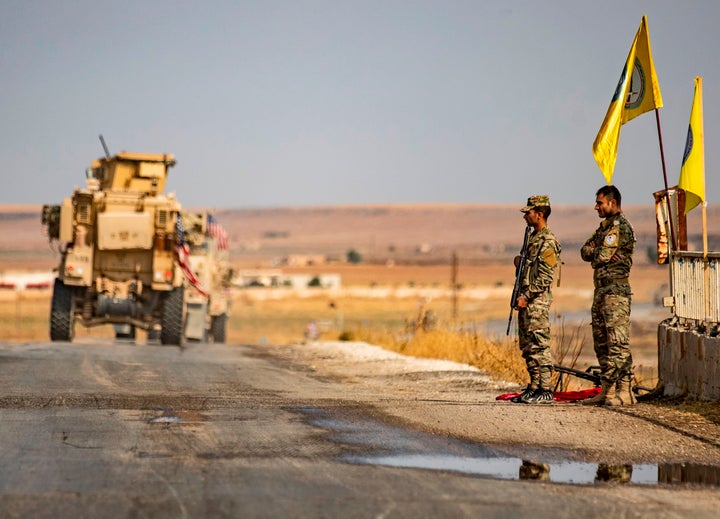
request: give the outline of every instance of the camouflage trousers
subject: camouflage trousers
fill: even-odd
[[[549,311],[552,298],[551,294],[544,294],[535,298],[529,303],[527,308],[520,309],[518,314],[519,344],[527,369],[530,379],[530,383],[534,386],[539,386],[547,389],[551,389],[552,365],[552,360],[550,348],[550,326]]]
[[[620,379],[630,380],[632,372],[632,357],[630,349],[630,325],[631,293],[629,285],[613,285],[595,289],[591,313],[592,327],[594,348],[603,378],[610,381],[616,381]]]

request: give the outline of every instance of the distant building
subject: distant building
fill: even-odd
[[[286,283],[294,289],[302,289],[310,287],[312,282],[316,277],[319,282],[317,288],[324,289],[337,289],[341,288],[341,276],[338,274],[318,274],[314,275],[302,274],[286,275]]]
[[[327,260],[325,255],[311,255],[295,254],[291,254],[286,257],[285,262],[286,266],[298,267],[315,266],[322,265],[326,264]]]
[[[47,289],[51,287],[54,281],[55,275],[52,271],[37,271],[31,272],[10,271],[6,272],[0,272],[0,289],[22,290],[31,289]]]
[[[267,269],[265,270],[245,270],[237,272],[233,280],[233,285],[239,287],[278,287],[283,286],[284,276],[281,270],[275,269]]]
[[[256,287],[273,288],[284,287],[292,289],[304,289],[310,287],[313,280],[317,278],[317,288],[326,289],[337,289],[341,287],[341,275],[332,273],[328,274],[287,274],[278,269],[262,269],[254,270],[250,269],[237,272],[232,282],[233,286],[240,288],[249,288]]]

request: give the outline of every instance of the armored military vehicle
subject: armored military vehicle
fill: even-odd
[[[178,254],[185,244],[183,236],[181,206],[173,194],[164,194],[168,171],[176,163],[172,155],[124,152],[111,157],[105,146],[105,157],[94,161],[86,173],[86,186],[75,190],[61,205],[47,205],[43,207],[42,222],[47,228],[48,238],[59,245],[61,257],[51,299],[50,338],[54,341],[72,341],[76,322],[88,327],[113,323],[118,337],[135,337],[135,329],[148,331],[148,337],[158,339],[164,344],[180,344],[184,338],[186,318],[185,296],[187,271],[192,272]]]
[[[192,277],[187,277],[185,283],[185,294],[187,310],[185,337],[191,340],[226,343],[227,326],[231,305],[230,289],[233,272],[229,265],[227,234],[211,212],[202,212],[198,213],[182,212],[182,222],[193,273],[199,282],[192,284]]]

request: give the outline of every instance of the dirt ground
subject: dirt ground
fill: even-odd
[[[529,457],[549,461],[559,458],[608,463],[688,463],[715,466],[715,474],[720,470],[720,425],[712,416],[705,418],[700,408],[692,410],[670,400],[638,403],[634,406],[618,408],[585,406],[573,403],[559,403],[540,405],[516,404],[495,399],[499,395],[518,390],[518,385],[493,380],[477,368],[452,362],[411,358],[363,343],[316,342],[272,348],[272,354],[309,366],[321,376],[341,377],[348,384],[366,386],[386,396],[387,404],[378,404],[384,413],[435,434],[464,438],[477,442],[518,449]],[[404,404],[396,405],[398,392]]]

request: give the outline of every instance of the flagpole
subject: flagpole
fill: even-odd
[[[657,127],[664,183],[667,208],[669,218],[670,234],[670,245],[668,253],[669,275],[669,285],[670,293],[673,297],[675,295],[673,269],[673,254],[676,250],[676,243],[673,219],[673,211],[669,193],[669,188],[667,176],[661,128],[659,114],[659,109],[655,107],[656,123]]]
[[[706,208],[707,204],[704,200],[702,203],[702,223],[703,245],[703,255],[704,277],[705,307],[705,312],[706,320],[710,319],[710,279],[708,255],[707,223]]]
[[[673,220],[673,213],[669,195],[669,189],[664,152],[661,128],[659,114],[659,109],[655,107],[656,123],[657,127],[660,151],[666,200],[667,201],[670,218],[669,217],[671,239],[672,251],[676,251],[676,244]]]

